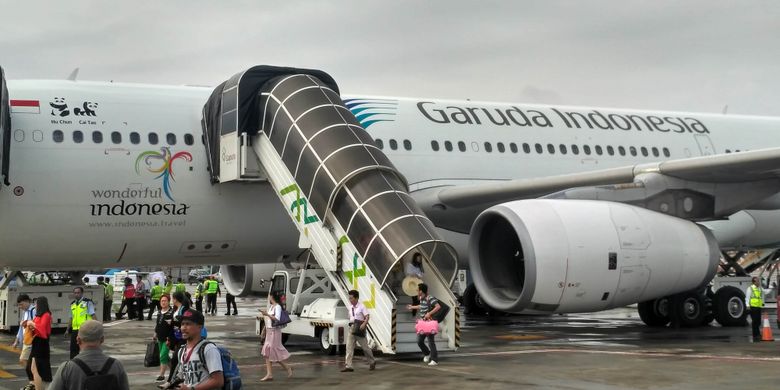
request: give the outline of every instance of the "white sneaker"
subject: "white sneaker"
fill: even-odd
[[[439,364],[435,361],[431,360],[428,364],[428,366],[436,366]]]
[[[423,362],[425,363],[429,363],[430,361],[430,355],[426,355],[425,357],[424,355]]]

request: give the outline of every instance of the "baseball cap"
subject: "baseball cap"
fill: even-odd
[[[181,321],[189,321],[194,323],[198,325],[204,325],[205,319],[202,313],[196,310],[192,309],[186,309],[182,314]]]

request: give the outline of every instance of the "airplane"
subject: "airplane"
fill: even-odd
[[[559,313],[596,311],[637,303],[646,323],[659,323],[661,303],[681,312],[685,303],[703,304],[700,288],[713,278],[722,250],[780,247],[780,146],[775,133],[780,130],[780,119],[769,117],[373,96],[342,96],[342,102],[406,179],[411,196],[459,254],[460,266],[469,268],[474,278],[465,300],[480,299],[498,311]],[[3,95],[0,110],[3,185],[0,191],[0,265],[7,270],[83,270],[95,268],[179,264],[222,264],[226,287],[236,296],[264,290],[253,275],[258,264],[294,261],[300,254],[298,234],[269,184],[263,181],[214,184],[202,124],[204,106],[214,88],[63,80],[6,80],[1,69]],[[732,303],[741,292],[718,298]],[[690,326],[702,323],[699,317],[689,319]]]

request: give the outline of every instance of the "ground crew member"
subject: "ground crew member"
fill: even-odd
[[[103,287],[104,296],[103,315],[103,322],[111,322],[111,312],[113,301],[113,294],[114,292],[113,287],[110,283],[106,281],[106,278],[100,276],[97,278],[98,284]]]
[[[146,305],[146,303],[148,288],[144,282],[141,275],[136,275],[137,282],[135,288],[135,300],[137,312],[137,321],[144,321],[144,313],[143,311]]]
[[[77,342],[77,337],[78,331],[83,323],[91,319],[94,320],[96,319],[94,304],[92,300],[83,297],[83,287],[78,286],[73,289],[74,300],[71,302],[70,309],[70,326],[68,330],[70,333],[70,359],[73,359],[80,351],[79,345]]]
[[[204,291],[205,293],[204,287],[204,283],[203,278],[199,278],[198,281],[198,285],[196,286],[195,297],[196,310],[197,310],[202,313],[202,306]]]
[[[173,290],[172,276],[170,275],[168,275],[166,279],[166,282],[163,291],[164,294],[170,296]]]
[[[745,302],[751,316],[753,340],[756,341],[761,341],[761,335],[760,331],[762,311],[764,304],[764,294],[769,294],[772,290],[772,288],[766,289],[761,288],[759,278],[754,276],[752,279],[752,284],[745,290]]]
[[[152,287],[150,292],[151,300],[150,310],[147,319],[151,320],[153,314],[160,309],[160,300],[163,294],[163,288],[158,284],[160,283],[159,279],[155,279],[154,282],[155,285]]]
[[[215,277],[212,274],[207,281],[206,287],[207,291],[207,297],[210,309],[209,313],[212,315],[216,315],[217,309],[217,295],[221,296],[221,292],[219,289],[219,285]]]
[[[186,291],[186,287],[182,280],[182,278],[179,278],[178,277],[177,282],[174,286],[174,291],[177,292],[185,293]]]
[[[226,307],[227,311],[224,315],[230,315],[230,308],[232,304],[233,310],[233,315],[237,315],[237,308],[235,298],[235,296],[226,291]]]

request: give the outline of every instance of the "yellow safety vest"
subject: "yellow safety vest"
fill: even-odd
[[[203,293],[204,287],[203,283],[199,283],[196,288],[195,295],[194,295],[196,299],[201,297],[202,293]]]
[[[70,308],[71,310],[71,327],[74,331],[80,329],[80,325],[87,321],[91,319],[91,315],[88,312],[88,303],[86,299],[83,299],[79,301],[73,301]]]
[[[750,306],[753,307],[759,307],[759,308],[764,306],[764,303],[763,296],[761,288],[754,286],[756,285],[751,285],[751,289]]]
[[[105,283],[104,285],[105,291],[105,300],[109,301],[113,301],[114,290],[113,286],[109,283]]]
[[[175,290],[176,292],[180,292],[184,293],[186,290],[186,286],[182,283],[178,283],[176,284],[175,285]]]
[[[165,283],[164,292],[167,296],[168,295],[170,294],[173,287],[173,284],[169,281]]]
[[[159,301],[161,298],[163,291],[162,292],[162,287],[158,285],[156,285],[151,288],[151,299],[154,300]]]
[[[207,283],[207,294],[216,294],[217,292],[218,286],[218,282],[214,280],[209,280]]]

